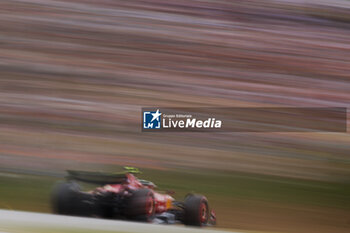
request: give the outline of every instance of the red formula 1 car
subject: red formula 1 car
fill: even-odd
[[[54,213],[67,215],[86,216],[93,216],[105,218],[114,218],[147,222],[170,224],[178,223],[182,223],[186,225],[199,226],[215,225],[216,221],[216,217],[214,212],[209,210],[209,206],[207,198],[201,195],[189,194],[186,196],[184,201],[177,201],[169,195],[160,193],[155,191],[155,186],[152,182],[136,178],[133,174],[140,173],[136,168],[126,167],[126,171],[121,173],[115,173],[111,174],[81,171],[68,171],[68,182],[60,182],[54,187],[52,195],[52,205]],[[75,181],[81,181],[102,185],[89,192],[83,192]]]

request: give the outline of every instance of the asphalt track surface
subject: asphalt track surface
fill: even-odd
[[[16,233],[23,232],[30,233],[34,232],[38,233],[45,232],[124,232],[150,232],[154,233],[159,232],[183,232],[194,233],[198,232],[205,233],[222,233],[226,231],[221,231],[210,228],[203,229],[197,228],[169,225],[161,225],[112,220],[108,220],[93,218],[76,217],[48,214],[28,212],[7,210],[0,210],[0,233]]]

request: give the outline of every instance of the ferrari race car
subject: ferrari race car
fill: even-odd
[[[182,223],[186,225],[197,226],[202,226],[215,225],[216,221],[216,216],[214,212],[209,210],[208,200],[205,196],[193,194],[188,194],[183,201],[177,201],[168,194],[163,194],[155,191],[156,186],[152,182],[144,180],[138,179],[134,174],[140,173],[138,169],[129,167],[125,167],[126,171],[119,173],[107,173],[80,171],[68,171],[67,181],[58,183],[54,188],[52,194],[52,205],[54,213],[65,215],[84,216],[90,216],[113,219],[121,219],[148,222],[168,224]],[[87,192],[82,191],[80,187],[75,181],[79,181],[97,184],[101,186],[91,191]]]

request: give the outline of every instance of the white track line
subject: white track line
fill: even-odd
[[[84,230],[102,231],[139,233],[144,232],[150,232],[154,233],[161,232],[173,233],[177,232],[184,233],[221,233],[226,232],[213,229],[215,228],[210,228],[204,229],[180,226],[162,225],[150,224],[116,220],[108,220],[93,218],[76,217],[47,214],[20,211],[0,210],[0,231],[19,232],[33,232],[24,230],[26,229],[35,228],[51,229],[49,228],[55,229]]]

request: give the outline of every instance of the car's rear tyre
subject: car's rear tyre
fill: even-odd
[[[148,189],[140,189],[135,191],[134,191],[128,202],[128,204],[126,210],[126,215],[132,220],[147,222],[151,222],[154,218],[155,212],[155,203],[154,194],[152,190]]]
[[[202,226],[207,224],[209,219],[209,207],[207,199],[204,196],[200,195],[189,195],[185,198],[184,205],[184,223],[185,225],[196,226]]]
[[[51,199],[53,212],[57,214],[68,215],[76,215],[79,213],[79,209],[77,204],[79,201],[79,194],[81,191],[80,187],[77,183],[73,182],[60,182],[55,185],[55,186],[52,192],[52,196]]]

